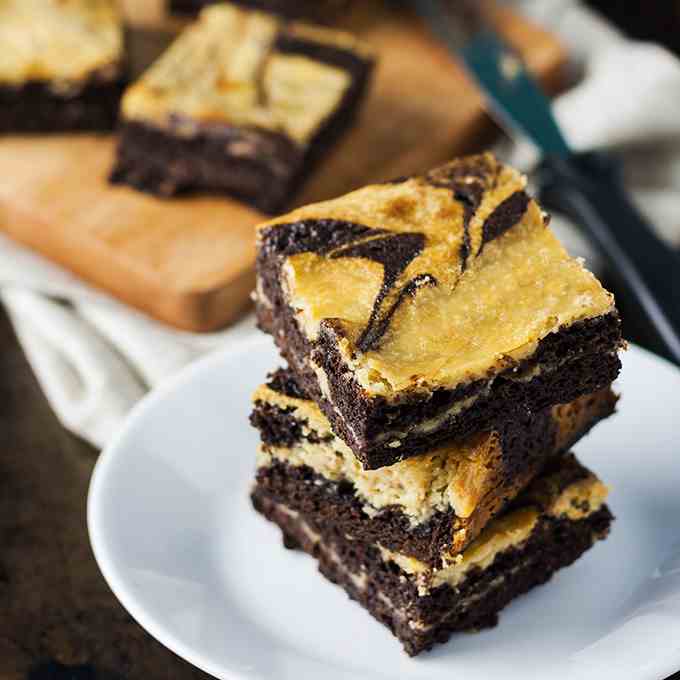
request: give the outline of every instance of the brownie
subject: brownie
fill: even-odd
[[[609,386],[620,370],[621,325],[612,297],[580,261],[569,256],[550,230],[548,217],[526,191],[526,179],[488,154],[457,159],[426,174],[365,187],[339,198],[299,209],[260,225],[257,240],[257,311],[260,328],[270,333],[306,391],[316,400],[334,429],[368,470],[389,465],[448,441],[457,440]]]
[[[321,573],[334,583],[339,585],[397,637],[408,654],[413,656],[449,639],[454,632],[472,631],[496,625],[499,612],[514,598],[547,581],[559,569],[572,563],[598,540],[607,535],[612,517],[605,503],[606,487],[570,455],[556,460],[553,466],[538,477],[507,511],[495,518],[471,545],[447,565],[434,569],[418,560],[391,550],[357,532],[350,535],[324,513],[321,507],[303,512],[297,511],[257,482],[252,497],[255,508],[282,529],[285,547],[302,549],[317,559]]]
[[[223,3],[204,9],[198,18],[124,95],[117,158],[110,178],[112,182],[128,184],[140,190],[166,197],[190,191],[227,193],[248,202],[265,212],[277,212],[291,199],[314,163],[352,121],[366,87],[374,63],[367,48],[351,35],[326,28],[287,21],[271,15]]]
[[[91,131],[104,131],[112,129],[116,121],[120,98],[124,87],[124,47],[122,18],[113,0],[71,0],[37,2],[25,0],[7,0],[0,4],[0,110],[0,133]]]
[[[431,566],[440,566],[472,542],[491,518],[504,508],[552,458],[566,451],[598,422],[615,411],[616,398],[609,388],[504,426],[501,431],[477,434],[458,444],[449,444],[416,457],[379,470],[364,470],[344,442],[333,434],[329,423],[316,404],[303,394],[290,370],[279,370],[255,392],[251,423],[260,431],[261,443],[258,459],[257,481],[260,487],[295,511],[325,513],[328,520],[352,535],[357,535],[416,558]]]
[[[345,9],[350,5],[350,0],[231,0],[232,4],[237,4],[253,9],[275,13],[293,19],[309,19],[322,22],[331,20],[337,16],[340,11]],[[217,4],[221,0],[169,0],[170,11],[181,14],[195,14],[208,5]]]

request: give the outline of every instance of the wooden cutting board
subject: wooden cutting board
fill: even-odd
[[[163,201],[124,187],[109,187],[106,178],[112,162],[115,140],[112,136],[59,135],[34,137],[5,137],[0,139],[0,229],[18,241],[43,254],[120,299],[175,327],[196,331],[211,331],[229,323],[247,307],[254,278],[254,226],[264,217],[233,199],[203,196]],[[414,16],[379,3],[362,0],[344,21],[371,44],[380,58],[372,87],[356,125],[323,161],[295,201],[296,205],[330,198],[367,183],[423,170],[455,155],[482,148],[494,128],[483,112],[481,97],[443,48],[435,42]],[[564,50],[552,35],[506,10],[499,10],[499,25],[549,91],[554,92],[563,85]],[[179,23],[165,16],[162,0],[125,0],[128,19],[136,28],[131,35],[132,61],[139,71],[161,50]]]

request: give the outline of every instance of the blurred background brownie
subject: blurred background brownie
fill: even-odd
[[[289,18],[303,18],[318,21],[328,21],[336,17],[339,11],[348,7],[352,0],[231,0],[236,4],[255,9],[276,13]],[[209,5],[216,4],[220,0],[169,0],[169,7],[172,12],[183,14],[194,14]]]
[[[122,19],[114,0],[3,0],[0,7],[0,133],[99,130],[111,129],[116,121],[119,102],[123,90],[124,50]]]
[[[350,122],[360,102],[374,62],[365,46],[351,35],[307,24],[290,24],[273,15],[221,3],[204,9],[199,17],[124,95],[122,106],[122,124],[116,163],[110,179],[163,197],[194,190],[228,193],[249,202],[266,212],[275,212],[289,201],[311,165]]]

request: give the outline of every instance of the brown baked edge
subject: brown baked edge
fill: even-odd
[[[429,394],[427,399],[411,399],[392,404],[384,398],[367,395],[357,382],[343,373],[345,365],[341,358],[336,340],[324,332],[312,356],[327,374],[332,402],[321,396],[315,374],[307,370],[305,385],[316,386],[318,402],[334,429],[356,454],[366,469],[376,469],[418,454],[446,441],[461,440],[477,432],[503,428],[503,424],[597,391],[611,384],[618,375],[621,365],[617,352],[621,343],[620,321],[617,313],[575,323],[541,340],[535,353],[516,367],[502,372],[485,394],[486,380],[480,380],[450,389],[439,389]],[[443,421],[437,429],[423,434],[409,432],[416,425],[440,413],[452,405],[476,395],[481,395],[469,407]],[[555,370],[543,373],[527,381],[512,378],[535,365],[554,362],[560,364]],[[391,448],[388,441],[380,441],[380,437],[393,428],[408,432],[397,449]]]
[[[223,126],[218,129],[197,125],[194,135],[187,136],[144,122],[124,119],[120,125],[115,163],[109,176],[111,184],[124,184],[146,193],[165,198],[202,191],[227,194],[244,201],[265,212],[274,210],[290,191],[292,177],[300,171],[303,155],[302,150],[284,135],[263,130]],[[249,148],[252,155],[229,152],[233,148]]]

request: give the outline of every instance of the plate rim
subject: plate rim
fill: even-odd
[[[230,346],[217,349],[187,366],[151,390],[133,407],[109,442],[100,452],[92,473],[88,489],[86,508],[86,522],[90,544],[98,567],[106,583],[120,603],[138,624],[157,641],[178,657],[207,673],[222,680],[252,680],[250,676],[211,662],[174,634],[144,608],[130,592],[122,575],[115,567],[116,561],[111,554],[97,517],[100,511],[97,502],[108,471],[114,463],[121,443],[128,435],[131,429],[152,409],[168,395],[182,389],[182,385],[195,381],[195,376],[232,357],[263,346],[273,347],[273,339],[267,335],[260,335],[238,341]],[[647,359],[662,364],[680,375],[680,368],[665,358],[634,343],[628,343],[627,353],[639,353]],[[664,678],[680,671],[680,652],[676,663],[664,671]]]

